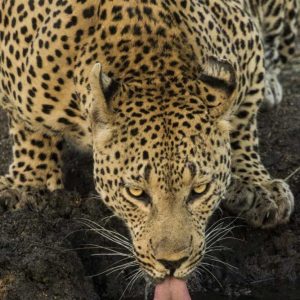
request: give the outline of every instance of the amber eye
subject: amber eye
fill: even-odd
[[[201,197],[203,196],[209,191],[210,187],[210,183],[206,184],[203,184],[199,185],[194,188],[193,189],[190,194],[187,200],[188,203],[192,203],[197,200],[202,198]]]
[[[142,189],[134,188],[127,188],[128,193],[133,197],[137,198],[142,196],[144,192]]]
[[[198,194],[201,195],[199,194],[203,194],[207,191],[208,187],[208,184],[203,184],[205,185],[200,185],[196,187],[193,189],[194,193]]]
[[[151,203],[151,199],[149,195],[142,189],[138,188],[128,187],[126,188],[128,195],[129,195],[133,198],[134,198],[140,202],[142,202],[146,205],[150,204]]]

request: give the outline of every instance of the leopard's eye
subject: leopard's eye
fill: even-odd
[[[128,193],[133,197],[137,198],[142,196],[144,192],[142,189],[134,188],[127,188]]]
[[[193,190],[195,193],[200,195],[205,193],[207,190],[209,185],[207,184],[202,184],[204,185],[200,185],[194,188]]]
[[[131,187],[127,187],[126,190],[128,195],[130,196],[139,202],[141,202],[145,204],[146,206],[150,204],[151,204],[151,199],[150,197],[143,189]]]
[[[202,184],[197,186],[193,188],[187,200],[188,203],[192,203],[197,200],[200,199],[202,199],[203,195],[204,197],[210,189],[211,184],[209,183],[207,184]]]

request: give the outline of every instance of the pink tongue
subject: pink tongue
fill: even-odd
[[[187,286],[185,282],[186,281],[175,279],[177,278],[168,278],[156,286],[155,291],[154,300],[191,300]]]

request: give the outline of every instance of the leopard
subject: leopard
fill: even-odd
[[[283,95],[279,79],[280,71],[295,53],[298,3],[294,0],[103,0],[2,0],[0,6],[0,105],[7,112],[13,145],[13,160],[6,175],[0,177],[0,194],[33,189],[54,191],[64,188],[62,153],[65,139],[71,140],[80,148],[91,152],[94,160],[94,178],[96,191],[103,202],[128,228],[134,256],[144,274],[157,283],[169,277],[185,279],[196,270],[205,254],[207,241],[206,230],[210,219],[216,209],[221,206],[254,227],[266,229],[288,222],[294,207],[294,197],[288,184],[282,179],[273,178],[263,164],[259,152],[259,141],[257,129],[257,114],[261,107],[270,108],[280,103]]]

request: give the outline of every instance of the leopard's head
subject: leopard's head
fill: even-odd
[[[160,280],[170,275],[179,278],[185,278],[196,268],[204,254],[206,246],[205,233],[208,220],[220,202],[230,181],[230,153],[229,126],[225,116],[234,97],[235,82],[232,70],[225,61],[212,62],[211,72],[205,72],[195,80],[182,77],[175,79],[162,78],[116,82],[103,73],[100,64],[95,65],[90,78],[92,98],[89,104],[89,109],[93,135],[94,173],[97,191],[107,206],[126,223],[131,235],[134,252],[141,268],[155,280]]]

